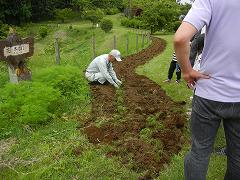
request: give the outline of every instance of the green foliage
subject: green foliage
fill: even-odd
[[[127,27],[135,28],[137,29],[141,28],[142,29],[146,28],[143,22],[144,21],[142,21],[137,17],[135,17],[131,19],[125,18],[124,17],[121,21],[121,25]]]
[[[8,76],[8,72],[7,69],[8,71],[7,65],[4,61],[0,61],[0,73],[1,71],[0,76],[0,80],[1,84],[0,82],[0,88],[4,87],[4,85],[8,82],[9,78]]]
[[[18,85],[12,84],[8,84],[3,88],[1,89],[0,100],[0,110],[1,108],[0,115],[0,138],[10,135],[15,133],[16,129],[21,128],[21,125],[35,125],[43,123],[49,121],[52,113],[57,109],[58,105],[56,103],[60,96],[60,92],[59,91],[40,83],[23,82]]]
[[[171,26],[172,22],[175,22],[179,13],[179,6],[174,2],[173,2],[166,0],[162,0],[160,1],[154,1],[147,4],[146,3],[147,8],[145,9],[144,10],[142,19],[145,24],[146,24],[147,28],[151,30],[151,33],[153,33],[160,30],[169,29],[168,27]]]
[[[140,131],[140,135],[141,139],[142,139],[147,142],[151,141],[152,133],[153,133],[150,128],[145,128]]]
[[[71,66],[52,66],[54,67],[46,68],[40,71],[33,76],[33,80],[36,81],[44,83],[47,85],[52,87],[60,91],[62,98],[60,104],[61,107],[57,110],[59,111],[54,113],[58,114],[66,113],[70,114],[73,113],[84,113],[84,107],[85,107],[89,104],[89,100],[88,85],[86,80],[84,79],[83,74],[80,74],[78,68]]]
[[[118,8],[108,8],[103,10],[106,15],[112,15],[116,14],[120,12]]]
[[[100,22],[104,15],[103,11],[100,9],[95,9],[91,10],[87,10],[85,13],[85,17],[86,19],[91,21],[93,25],[94,25]]]
[[[45,38],[48,34],[48,28],[45,26],[41,26],[39,30],[39,34],[41,38]]]
[[[180,5],[180,12],[179,16],[181,14],[186,15],[190,9],[191,8],[191,4],[186,4],[184,5]]]
[[[0,1],[0,21],[4,22],[2,23],[10,24],[19,25],[26,22],[30,20],[31,14],[31,2],[28,0],[23,0],[19,1]]]
[[[113,22],[109,19],[103,19],[100,24],[101,29],[106,33],[110,32],[113,26]]]
[[[19,139],[18,143],[12,147],[12,149],[8,154],[4,156],[4,161],[9,162],[5,168],[4,165],[0,167],[0,177],[4,177],[6,179],[137,179],[139,175],[131,170],[126,165],[122,165],[116,158],[109,158],[104,155],[109,151],[110,147],[102,146],[97,149],[89,143],[86,137],[76,128],[78,124],[76,121],[61,121],[57,120],[50,124],[44,128],[39,129],[28,136]]]
[[[55,17],[56,19],[61,21],[63,24],[65,21],[65,20],[69,19],[73,17],[74,17],[74,15],[73,11],[69,8],[65,8],[63,9],[56,9],[55,12]]]
[[[9,25],[5,24],[4,24],[0,22],[0,39],[5,39],[7,37],[9,28]]]

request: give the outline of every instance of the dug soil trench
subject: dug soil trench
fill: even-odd
[[[118,76],[123,82],[122,88],[116,90],[112,85],[91,85],[91,91],[93,100],[92,105],[92,112],[91,117],[86,124],[84,130],[90,142],[97,146],[106,144],[110,146],[110,150],[105,155],[110,158],[117,156],[123,164],[131,165],[132,170],[145,175],[141,179],[151,179],[157,176],[159,172],[166,164],[170,162],[172,156],[180,151],[184,140],[183,134],[186,117],[182,110],[185,103],[173,102],[160,87],[159,85],[147,78],[135,73],[135,68],[147,62],[157,55],[164,51],[166,44],[164,40],[157,38],[152,38],[152,43],[148,48],[136,54],[126,57],[121,63],[114,64],[114,68]]]

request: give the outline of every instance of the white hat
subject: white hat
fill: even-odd
[[[113,56],[117,61],[122,61],[120,52],[118,50],[114,49],[110,51],[112,52],[108,53]]]

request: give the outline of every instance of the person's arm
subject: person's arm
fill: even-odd
[[[188,83],[192,85],[195,85],[195,82],[200,78],[209,78],[209,76],[202,73],[198,72],[194,70],[193,69],[190,63],[189,58],[190,51],[190,47],[189,43],[191,39],[198,30],[191,24],[187,22],[183,22],[180,26],[176,33],[174,37],[174,46],[176,55],[182,71],[184,80]]]
[[[117,88],[118,87],[117,83],[113,80],[112,76],[109,74],[106,63],[105,62],[100,60],[98,64],[98,65],[100,71],[110,84],[111,84],[115,87]]]
[[[115,82],[119,85],[123,84],[122,83],[117,77],[115,71],[113,69],[112,64],[111,64],[108,70],[108,71],[110,75],[114,81]]]

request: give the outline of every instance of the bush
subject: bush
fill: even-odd
[[[39,34],[41,38],[45,38],[48,34],[48,28],[46,26],[42,26],[41,28],[40,26]]]
[[[85,105],[90,102],[88,102],[89,96],[88,92],[89,92],[87,81],[84,79],[83,74],[80,74],[78,68],[70,66],[56,66],[48,68],[47,68],[34,74],[33,79],[34,81],[43,82],[52,87],[60,91],[62,98],[60,104],[61,102],[61,106],[56,113],[57,115],[62,113],[66,113],[71,114],[75,111],[80,107],[85,107]]]
[[[2,24],[0,21],[0,39],[5,39],[7,37],[9,29],[9,25],[5,24]]]
[[[110,9],[105,9],[104,12],[106,15],[112,15],[116,14],[120,12],[118,8],[108,8]]]
[[[113,22],[111,20],[107,19],[103,19],[100,24],[101,29],[104,31],[106,32],[104,33],[106,33],[110,32],[113,26]]]
[[[104,12],[100,9],[94,9],[92,10],[87,10],[84,15],[85,17],[85,19],[90,20],[92,22],[93,26],[99,22],[100,22],[104,15]]]
[[[121,25],[126,27],[137,28],[137,29],[142,28],[142,29],[145,28],[144,24],[139,18],[127,19],[129,18],[125,18],[121,20]]]
[[[74,11],[73,13],[72,9],[68,8],[63,8],[65,9],[57,9],[54,11],[55,15],[55,17],[56,19],[61,21],[63,24],[65,21],[66,20],[74,17]]]
[[[19,85],[13,84],[8,84],[3,88],[1,89],[0,100],[0,139],[6,137],[15,133],[21,129],[23,125],[29,125],[33,126],[39,124],[45,123],[45,122],[49,121],[51,116],[58,107],[57,102],[60,96],[60,92],[42,83],[21,82]]]

